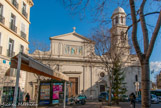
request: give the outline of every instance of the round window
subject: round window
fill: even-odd
[[[105,76],[104,72],[101,72],[100,74],[100,78],[101,76],[102,78]]]

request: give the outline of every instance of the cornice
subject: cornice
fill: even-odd
[[[60,35],[55,36],[48,38],[51,40],[59,40],[57,38],[59,37],[71,35],[75,35],[82,39],[86,40],[88,42],[95,43],[95,42],[79,34],[75,32],[70,32],[72,33],[68,33]],[[61,38],[60,40],[62,40]],[[69,39],[69,41],[70,41],[70,40]]]
[[[9,57],[5,56],[1,54],[0,57],[0,59],[6,59],[4,60],[10,61],[12,59]]]
[[[16,36],[28,44],[29,44],[29,42],[16,33],[11,30],[7,27],[0,23],[0,27],[1,26]]]
[[[5,0],[18,14],[19,12],[19,15],[25,19],[30,25],[31,23],[20,11],[7,0]]]
[[[50,39],[51,41],[55,40],[62,41],[70,42],[68,41],[72,42],[76,42],[85,43],[90,43],[87,41],[77,41],[71,40],[59,39]]]
[[[26,0],[27,2],[27,4],[28,2],[31,7],[34,5],[33,0]]]
[[[119,13],[114,13],[111,17],[112,20],[113,16],[117,15],[118,14],[122,14],[126,16],[126,13],[122,12],[117,12]]]

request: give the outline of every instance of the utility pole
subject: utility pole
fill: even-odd
[[[66,80],[64,83],[64,108],[66,107]]]

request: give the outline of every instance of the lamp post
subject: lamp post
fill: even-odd
[[[136,96],[138,97],[139,86],[139,82],[137,82],[139,81],[135,82],[135,86]]]

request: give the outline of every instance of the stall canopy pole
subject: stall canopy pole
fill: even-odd
[[[21,53],[19,53],[18,56],[18,62],[17,69],[16,82],[14,93],[14,98],[12,108],[16,108],[17,100],[18,93],[19,81],[20,72],[21,66]]]
[[[40,75],[38,75],[37,83],[38,82],[37,87],[37,91],[36,104],[36,108],[38,108],[38,104],[39,94],[40,82]]]
[[[66,80],[64,83],[64,108],[66,107]]]

